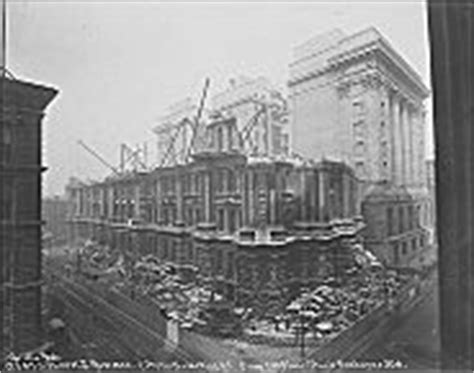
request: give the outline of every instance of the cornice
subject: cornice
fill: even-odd
[[[395,68],[390,69],[394,74],[398,69],[399,73],[399,80],[408,82],[407,86],[412,86],[414,93],[419,95],[421,99],[426,98],[430,92],[423,82],[421,78],[411,67],[390,45],[377,31],[378,37],[375,39],[352,49],[342,50],[334,56],[329,58],[326,63],[321,68],[292,79],[288,80],[288,88],[312,79],[332,71],[341,71],[346,66],[350,65],[356,60],[364,59],[369,60],[376,56],[381,56],[385,63]]]

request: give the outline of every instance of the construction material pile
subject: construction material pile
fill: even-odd
[[[286,314],[281,317],[289,320],[289,325],[297,325],[303,318],[309,327],[314,333],[316,338],[321,338],[329,334],[338,333],[352,325],[365,315],[369,313],[382,304],[397,295],[404,283],[408,280],[409,276],[399,274],[393,271],[381,273],[373,273],[367,276],[357,276],[345,286],[333,287],[322,285],[311,291],[306,291],[301,294],[286,307]]]
[[[177,266],[171,263],[162,261],[152,255],[147,255],[134,261],[123,257],[123,255],[111,250],[107,247],[92,243],[87,243],[82,252],[82,268],[83,274],[93,274],[99,276],[103,281],[108,282],[116,289],[128,295],[145,297],[155,303],[157,307],[161,309],[168,318],[175,319],[183,328],[192,329],[197,325],[202,326],[206,325],[204,310],[209,303],[221,300],[223,296],[211,291],[210,286],[196,284],[197,275],[197,268],[190,266]]]
[[[169,263],[161,261],[152,255],[148,255],[137,261],[134,266],[133,283],[137,290],[141,295],[148,296],[162,308],[167,316],[178,321],[183,328],[191,328],[196,324],[202,324],[205,322],[200,318],[203,307],[213,299],[215,300],[221,297],[217,294],[213,294],[209,287],[197,285],[195,282],[185,281],[186,275],[182,272],[189,271],[197,272],[196,268],[181,268]]]

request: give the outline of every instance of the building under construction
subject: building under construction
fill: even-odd
[[[145,255],[151,254],[178,267],[197,270],[202,280],[210,284],[228,300],[237,305],[248,306],[267,314],[277,312],[304,286],[312,286],[326,279],[344,276],[347,259],[358,240],[359,233],[363,225],[358,217],[359,184],[352,170],[342,163],[326,160],[314,162],[286,155],[267,155],[251,154],[235,118],[220,118],[209,121],[203,130],[206,135],[199,149],[188,149],[189,157],[186,161],[160,167],[147,172],[116,173],[100,182],[86,184],[77,182],[67,187],[71,209],[69,239],[76,244],[89,238],[121,251],[128,260],[133,261]]]

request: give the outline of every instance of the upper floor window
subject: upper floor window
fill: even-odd
[[[230,151],[233,147],[233,128],[230,124],[228,127],[228,141],[229,149]]]
[[[394,231],[394,228],[393,209],[392,207],[388,207],[387,210],[387,231],[389,236],[393,235]]]
[[[217,180],[217,191],[220,192],[224,192],[225,173],[225,170],[221,169],[220,168],[217,172],[216,176]]]
[[[411,204],[408,208],[408,223],[409,229],[413,229],[415,225],[414,218],[414,212],[413,207]]]
[[[221,126],[220,125],[217,129],[217,144],[218,150],[219,152],[223,151],[223,131]]]
[[[223,268],[223,255],[222,250],[218,249],[216,252],[216,270],[217,272],[221,272]]]
[[[236,184],[235,175],[233,171],[232,170],[228,170],[228,175],[227,173],[228,181],[227,185],[229,193],[230,192],[234,192],[236,189]]]
[[[14,189],[11,182],[8,180],[2,180],[0,183],[0,220],[9,220],[13,218],[13,211],[14,193]]]
[[[11,162],[12,154],[13,139],[12,126],[8,123],[1,123],[2,129],[0,141],[0,163],[4,164],[8,164]]]
[[[398,219],[399,231],[398,233],[400,234],[404,232],[404,226],[405,228],[404,219],[404,210],[403,206],[400,206],[398,210]]]
[[[224,231],[224,226],[225,228],[224,221],[224,215],[225,213],[223,209],[219,209],[218,211],[217,218],[217,226],[219,231]]]

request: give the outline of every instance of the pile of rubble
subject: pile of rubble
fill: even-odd
[[[99,272],[102,279],[111,283],[115,289],[127,294],[146,297],[155,303],[167,317],[176,320],[182,328],[191,329],[197,326],[206,326],[206,319],[205,310],[210,303],[220,301],[223,296],[211,291],[209,286],[195,284],[198,277],[197,268],[190,266],[183,266],[179,267],[170,263],[162,261],[152,255],[146,255],[133,262],[127,260],[121,255],[105,246],[90,243],[84,247],[82,254],[83,268],[83,273]]]
[[[290,319],[289,324],[297,326],[303,318],[318,339],[327,335],[339,332],[349,327],[379,306],[396,296],[409,277],[399,274],[394,271],[380,273],[374,273],[369,276],[359,276],[357,280],[350,282],[345,286],[333,287],[322,285],[311,291],[305,291],[288,305],[282,319]]]

